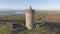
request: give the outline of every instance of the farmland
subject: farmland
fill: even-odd
[[[39,19],[40,19],[40,17],[45,16],[45,23],[49,24],[46,26],[46,24],[45,25],[43,25],[43,27],[40,27],[40,29],[32,30],[31,32],[30,30],[24,30],[24,31],[18,32],[18,34],[22,33],[21,34],[24,34],[24,33],[29,32],[31,34],[31,33],[35,33],[35,32],[38,33],[41,32],[41,33],[44,32],[44,33],[47,33],[47,31],[49,31],[49,33],[48,34],[51,33],[50,29],[49,29],[49,27],[52,28],[53,30],[54,26],[55,26],[56,28],[59,29],[59,27],[60,25],[57,24],[60,24],[60,13],[54,13],[54,12],[53,13],[48,13],[48,12],[37,12],[35,13],[35,23],[39,22],[40,20]],[[16,14],[16,15],[0,16],[0,23],[2,23],[2,21],[4,21],[4,23],[6,22],[11,23],[15,21],[16,22],[16,21],[25,24],[25,20],[26,18],[25,18],[25,14]],[[0,26],[1,28],[0,29],[2,29],[3,32],[4,29],[2,29],[2,27],[6,27],[7,26],[7,24],[0,24]],[[51,32],[54,33],[54,31]],[[53,29],[52,26],[53,26]],[[9,28],[6,28],[9,29]],[[8,24],[9,25],[9,24]],[[55,25],[54,25],[55,24]],[[6,30],[6,29],[5,29]],[[60,32],[60,31],[59,31]],[[28,34],[28,33],[27,34]]]
[[[54,13],[42,12],[36,12],[35,15],[35,21],[39,21],[39,20],[41,16],[45,16],[45,22],[50,22],[48,21],[55,22],[60,22],[59,18],[60,20],[59,16],[60,18],[60,13],[56,13],[52,12]],[[10,20],[21,21],[25,21],[25,14],[16,14],[16,15],[4,16],[0,16],[0,20]]]

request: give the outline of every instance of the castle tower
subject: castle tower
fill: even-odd
[[[35,13],[33,9],[32,9],[30,5],[29,9],[26,9],[26,27],[29,29],[34,29],[35,25],[34,24],[34,19]]]

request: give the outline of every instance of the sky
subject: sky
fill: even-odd
[[[59,10],[60,8],[60,0],[0,0],[0,9],[25,9],[29,7],[30,5],[30,3],[33,9],[46,10]],[[30,2],[29,3],[29,1],[30,1]]]

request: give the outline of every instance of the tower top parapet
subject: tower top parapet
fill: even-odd
[[[33,9],[32,8],[30,5],[28,9],[26,9],[26,13],[33,13],[31,14],[35,13],[35,10]]]
[[[32,10],[32,7],[31,6],[27,9]]]

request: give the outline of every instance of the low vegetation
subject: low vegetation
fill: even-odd
[[[46,20],[46,22],[49,21],[53,21],[60,22],[59,20],[60,14],[60,13],[53,13],[55,12],[51,13],[47,13],[49,12],[43,13],[45,12],[39,13],[41,12],[36,12],[35,15],[35,21],[39,21],[39,20],[41,16],[45,16]],[[18,15],[14,15],[6,16],[0,16],[0,20],[10,20],[21,21],[25,21],[26,17],[25,19],[25,14],[16,14]]]
[[[5,16],[0,16],[0,20],[3,20],[1,21],[0,21],[0,34],[5,34],[6,32],[11,33],[11,28],[10,30],[11,25],[9,24],[4,24],[6,23],[2,24],[1,23],[2,21],[6,20],[8,21],[5,21],[10,23],[12,21],[22,21],[25,25],[25,14],[19,14],[15,15]],[[60,14],[59,16],[60,13],[55,14],[51,14],[45,13],[36,12],[35,15],[35,21],[37,24],[37,20],[38,22],[41,16],[45,16],[45,20],[46,18],[45,22],[49,22],[50,21],[51,22],[58,23],[59,22],[60,24]],[[45,27],[47,26],[43,26],[38,29],[30,30],[26,30],[16,33],[19,34],[33,34],[31,33],[35,34],[39,34],[39,33],[43,34],[47,33],[48,34],[52,34],[56,32],[54,30],[53,32],[54,25],[53,27],[51,26],[49,26]],[[59,31],[60,31],[59,25],[58,27]],[[9,27],[7,26],[10,25]],[[48,28],[50,27],[51,29]],[[56,22],[54,22],[54,21],[55,21]],[[5,28],[4,29],[4,27],[5,27]],[[56,30],[56,29],[55,28],[55,30]]]
[[[40,27],[33,30],[24,30],[20,32],[16,33],[19,34],[58,34],[56,33],[60,34],[60,25],[59,24],[51,23],[47,23],[43,25],[40,25]]]
[[[0,23],[0,34],[11,34],[11,24],[9,23],[10,24]]]

